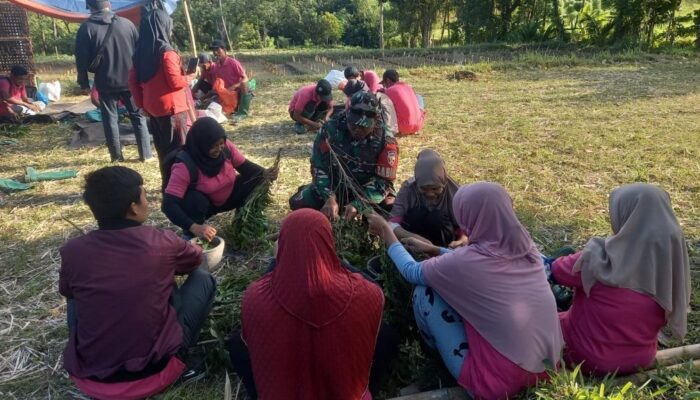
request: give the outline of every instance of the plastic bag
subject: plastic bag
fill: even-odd
[[[340,83],[345,80],[344,72],[339,70],[330,70],[324,79],[328,81],[334,89],[337,89]]]
[[[61,94],[61,85],[59,81],[55,81],[53,82],[47,82],[49,83],[44,82],[40,83],[39,87],[39,91],[50,101],[56,101],[60,100]]]
[[[222,123],[227,121],[227,117],[223,114],[222,110],[222,106],[218,103],[212,102],[205,111],[206,116],[209,117],[214,118],[217,122]]]

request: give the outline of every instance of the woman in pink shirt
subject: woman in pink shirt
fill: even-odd
[[[427,343],[438,350],[446,366],[460,385],[478,399],[502,399],[513,397],[526,388],[548,378],[547,369],[557,366],[563,344],[554,298],[551,294],[541,258],[529,234],[517,219],[509,196],[503,187],[495,183],[481,182],[461,187],[454,197],[453,210],[460,227],[469,237],[468,245],[452,251],[434,246],[416,239],[409,239],[412,247],[434,257],[420,263],[416,262],[397,239],[388,223],[377,214],[368,216],[371,231],[379,235],[387,245],[389,255],[403,276],[411,283],[417,285],[413,297],[414,313],[419,330]]]
[[[177,156],[172,166],[163,197],[162,212],[176,225],[181,227],[187,236],[195,235],[210,241],[216,234],[216,228],[204,223],[207,219],[216,214],[242,207],[249,195],[261,182],[265,175],[274,180],[278,174],[278,169],[266,169],[246,159],[226,136],[224,129],[217,121],[207,116],[197,120],[192,126],[187,136],[184,148]]]
[[[682,231],[672,210],[669,194],[657,186],[639,183],[619,187],[612,192],[609,199],[609,211],[613,235],[606,238],[593,237],[581,252],[555,260],[552,266],[552,274],[557,283],[572,287],[575,291],[573,303],[569,311],[559,314],[566,345],[564,356],[566,362],[572,366],[582,363],[582,372],[603,376],[608,373],[629,374],[648,367],[654,362],[659,331],[668,324],[676,337],[683,338],[687,330],[687,317],[690,295],[690,283],[688,255]]]

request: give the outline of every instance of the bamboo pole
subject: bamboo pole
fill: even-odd
[[[672,365],[687,359],[700,359],[700,344],[694,344],[685,346],[673,348],[657,351],[656,358],[656,363],[661,366],[665,366]]]
[[[616,386],[621,386],[629,382],[638,385],[643,383],[655,376],[659,374],[659,369],[653,369],[646,371],[640,372],[636,374],[623,377],[617,378],[612,381],[612,384]],[[664,370],[673,370],[685,367],[692,364],[692,368],[700,368],[700,360],[693,360],[691,364],[690,362],[676,364],[665,367]]]
[[[193,56],[196,57],[198,56],[195,37],[193,28],[189,11],[188,3],[187,0],[182,0],[183,2],[183,7],[190,36],[191,44],[192,46]]]

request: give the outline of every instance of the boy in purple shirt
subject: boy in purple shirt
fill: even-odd
[[[189,347],[194,345],[213,303],[216,283],[210,274],[197,269],[202,260],[201,249],[179,238],[175,233],[143,224],[148,217],[149,209],[142,178],[136,171],[119,166],[101,168],[87,175],[83,198],[90,208],[99,225],[99,229],[70,240],[60,249],[61,263],[59,278],[59,292],[67,298],[68,310],[69,339],[64,352],[64,366],[75,383],[82,391],[94,397],[112,397],[127,398],[152,395],[161,391],[178,379],[201,377],[205,373],[186,368]],[[179,288],[175,282],[175,275],[190,275]]]

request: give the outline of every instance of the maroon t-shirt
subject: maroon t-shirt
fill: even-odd
[[[185,241],[172,232],[148,226],[138,226],[115,230],[97,230],[69,241],[60,250],[62,263],[59,278],[59,290],[62,295],[73,300],[76,308],[77,322],[64,351],[64,366],[71,375],[81,378],[108,378],[118,371],[138,372],[176,353],[182,344],[182,329],[177,320],[176,311],[169,302],[176,274],[186,274],[197,268],[202,259],[201,249]]]

